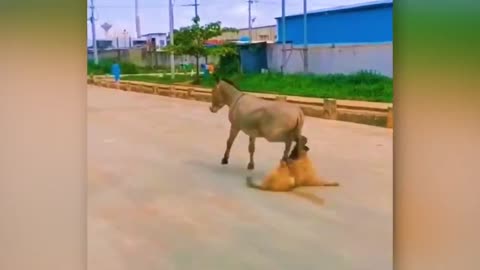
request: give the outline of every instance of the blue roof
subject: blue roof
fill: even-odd
[[[380,0],[378,1],[373,1],[360,3],[356,4],[339,6],[308,11],[307,14],[328,14],[340,12],[353,11],[368,9],[385,7],[392,6],[393,4],[393,0]],[[296,13],[298,14],[286,15],[285,14],[286,19],[288,17],[302,16],[305,14],[301,13]],[[277,19],[281,19],[282,17],[280,16],[275,18]]]
[[[156,36],[160,36],[167,35],[166,33],[162,33],[158,32],[160,33],[149,33],[141,35],[141,37]]]

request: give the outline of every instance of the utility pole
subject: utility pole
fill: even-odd
[[[285,0],[282,0],[282,42],[282,51],[281,70],[282,74],[284,73],[286,58],[286,29],[285,10]]]
[[[173,5],[172,1],[175,1],[173,0],[168,0],[169,2],[169,14],[170,34],[170,45],[173,46],[174,44],[174,18]],[[172,51],[170,55],[171,74],[171,78],[174,79],[175,75],[175,63],[174,54]]]
[[[198,16],[198,7],[200,4],[199,5],[197,1],[199,0],[195,0],[194,3],[195,4],[186,4],[181,6],[194,6],[195,10],[195,18],[199,17]]]
[[[138,0],[135,0],[135,16],[136,30],[137,38],[140,38],[141,36],[140,24],[139,9]]]
[[[195,8],[195,18],[198,18],[198,5],[197,0],[195,0],[194,6]]]
[[[307,33],[308,35],[308,30],[307,25],[308,27],[307,18],[307,0],[303,0],[303,4],[304,20],[304,48],[303,52],[304,60],[304,73],[308,73],[308,38]]]
[[[248,0],[248,20],[249,36],[250,42],[252,42],[252,25],[251,10],[251,6],[253,2],[253,0]]]
[[[92,36],[94,55],[94,62],[97,66],[98,64],[98,58],[97,43],[96,39],[95,22],[94,11],[95,9],[94,4],[94,0],[90,0],[91,15],[90,18],[92,30]]]

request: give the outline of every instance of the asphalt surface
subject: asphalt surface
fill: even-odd
[[[226,108],[214,115],[208,109],[208,103],[88,86],[88,265],[90,270],[163,270],[210,269],[214,270],[241,269],[306,269],[338,270],[345,269],[380,270],[392,269],[393,253],[393,198],[392,131],[384,128],[307,117],[303,133],[309,138],[310,156],[321,176],[340,183],[340,187],[309,187],[300,189],[306,196],[284,193],[263,192],[245,187],[248,158],[248,137],[241,133],[233,145],[229,165],[220,165],[229,131]],[[277,165],[283,150],[283,145],[270,143],[258,138],[255,156],[255,175],[259,179]]]

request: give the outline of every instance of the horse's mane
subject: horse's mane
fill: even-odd
[[[229,79],[223,78],[220,80],[225,82],[225,83],[229,84],[235,88],[239,90],[240,89],[236,83]]]

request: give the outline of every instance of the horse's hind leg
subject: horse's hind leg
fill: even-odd
[[[227,139],[226,148],[223,159],[222,158],[221,164],[228,164],[229,157],[230,151],[234,141],[238,134],[240,130],[236,128],[232,127],[231,126],[230,131],[229,138]]]
[[[253,158],[255,150],[255,137],[249,137],[249,144],[248,148],[250,157],[250,160],[247,167],[248,170],[253,170],[254,168],[254,160]]]
[[[285,142],[285,147],[282,158],[283,159],[281,160],[286,162],[288,159],[290,151],[293,141],[290,139],[286,141]]]

